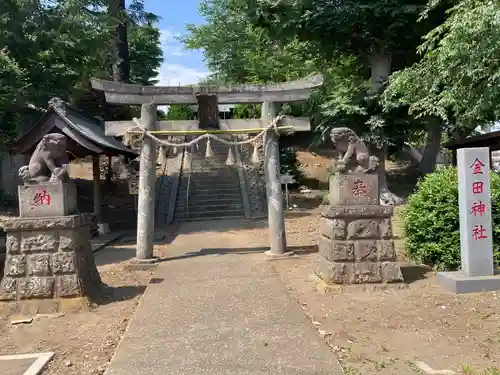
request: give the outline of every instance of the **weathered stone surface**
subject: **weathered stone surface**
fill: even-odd
[[[334,283],[338,284],[351,283],[352,281],[353,264],[351,263],[330,262],[321,256],[316,266],[316,274],[323,280],[328,283]]]
[[[393,214],[393,206],[382,206],[378,205],[370,206],[365,205],[363,206],[327,206],[323,209],[321,214],[323,217],[332,218],[359,219],[357,218],[390,218]]]
[[[56,251],[58,246],[57,233],[54,231],[50,231],[37,231],[23,232],[21,239],[21,252],[51,252]]]
[[[24,279],[20,283],[20,296],[22,299],[37,298],[51,298],[53,294],[53,289],[54,281],[53,277],[32,277]]]
[[[53,274],[67,273],[71,273],[75,272],[75,256],[73,252],[69,252],[61,253],[60,252],[51,255],[51,266]]]
[[[399,265],[395,262],[383,262],[381,266],[382,277],[384,282],[400,282],[404,281]]]
[[[77,213],[77,191],[75,183],[45,183],[43,184],[18,186],[19,206],[19,212],[21,217],[31,217],[31,218],[64,216]]]
[[[6,252],[10,254],[20,253],[20,234],[18,233],[8,233],[6,237]]]
[[[353,239],[373,238],[375,239],[380,238],[379,225],[378,220],[360,219],[362,220],[356,220],[349,223],[347,229],[347,239]]]
[[[373,262],[378,260],[378,248],[376,240],[359,240],[354,242],[355,260],[358,261],[369,261]]]
[[[56,295],[62,297],[82,296],[98,287],[101,279],[96,266],[90,243],[90,237],[89,226],[91,215],[75,216],[69,218],[63,217],[50,219],[58,225],[62,223],[72,225],[64,227],[58,226],[48,228],[43,226],[48,223],[47,218],[17,220],[21,223],[29,223],[36,226],[26,229],[21,226],[12,226],[7,235],[9,239],[9,248],[14,253],[8,253],[7,260],[5,264],[5,279],[7,291],[0,290],[0,298],[14,300],[23,299],[23,303],[30,299],[51,299]],[[17,286],[13,289],[8,283],[12,276],[16,278]]]
[[[2,280],[0,286],[0,300],[14,300],[16,299],[17,291],[17,279],[5,276]]]
[[[50,261],[50,254],[32,254],[28,256],[27,266],[28,270],[27,274],[30,276],[51,276]]]
[[[396,253],[394,244],[393,240],[382,240],[380,241],[379,242],[379,260],[382,261],[392,261],[396,260]]]
[[[66,230],[59,230],[59,251],[76,251],[80,246],[79,230],[71,229]]]
[[[345,221],[340,219],[336,219],[322,218],[320,221],[320,234],[331,239],[345,239],[345,229],[346,225]]]
[[[353,276],[353,282],[357,284],[366,283],[377,283],[382,281],[381,263],[376,262],[361,262],[357,263],[354,263]]]
[[[7,255],[5,266],[5,276],[24,276],[26,272],[26,255]]]
[[[330,205],[379,205],[378,174],[351,173],[353,174],[335,174],[331,176],[329,181],[330,187],[329,189],[330,197],[329,201]]]
[[[330,261],[352,261],[354,258],[354,244],[348,241],[332,240],[327,238],[321,235],[318,244],[318,250],[321,255],[326,259]]]
[[[391,219],[381,219],[379,225],[380,238],[388,239],[393,237],[392,227],[392,223]]]
[[[79,277],[76,275],[64,275],[62,276],[57,276],[56,287],[56,291],[55,293],[57,297],[67,297],[78,296],[83,294]]]
[[[25,230],[39,230],[40,228],[49,229],[68,229],[75,228],[86,225],[90,225],[91,219],[91,214],[82,214],[80,215],[61,216],[53,217],[29,218],[23,218],[19,217],[15,218],[10,218],[4,221],[4,230],[7,232]]]
[[[345,160],[341,160],[339,172],[330,177],[330,205],[323,209],[320,230],[321,235],[318,243],[320,258],[317,268],[317,273],[326,283],[375,284],[375,283],[401,281],[399,267],[393,262],[397,259],[394,245],[392,225],[393,207],[379,205],[378,174],[359,173],[358,169],[350,169],[345,166]]]

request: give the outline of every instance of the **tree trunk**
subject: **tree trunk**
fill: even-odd
[[[440,149],[441,139],[442,135],[441,130],[441,121],[436,118],[430,118],[427,125],[427,129],[426,144],[424,150],[423,155],[418,167],[419,171],[424,174],[430,173],[434,171],[436,167],[437,159]]]
[[[369,57],[370,61],[371,69],[371,93],[375,94],[379,92],[382,88],[384,83],[389,77],[391,71],[392,55],[388,53],[379,52],[373,54]]]
[[[127,29],[127,18],[126,13],[125,0],[111,0],[108,10],[111,17],[116,20],[115,33],[112,50],[113,54],[113,81],[118,82],[129,82],[130,78],[130,68],[129,53]]]
[[[392,55],[389,53],[377,52],[379,53],[374,53],[369,57],[371,68],[371,93],[374,94],[379,92],[382,90],[384,82],[388,79],[391,71]],[[385,161],[387,158],[387,147],[384,146],[382,149],[377,149],[372,153],[380,159],[380,166],[378,169],[380,197],[380,203],[384,205],[396,205],[404,203],[403,199],[394,194],[388,189],[387,178],[387,174],[385,168]]]

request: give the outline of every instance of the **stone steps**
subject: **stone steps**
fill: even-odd
[[[174,221],[178,222],[236,218],[241,218],[245,215],[238,172],[236,168],[224,165],[228,152],[228,146],[212,141],[212,150],[215,156],[211,158],[205,158],[205,141],[200,146],[199,151],[193,154],[190,170],[182,170],[183,175],[180,181],[176,202]],[[186,197],[188,186],[188,180],[190,194],[188,200]]]
[[[189,197],[189,204],[209,204],[215,202],[228,205],[232,204],[239,199],[239,195],[233,194],[235,195],[221,195],[217,196],[209,195],[202,195],[194,197]],[[184,195],[179,197],[179,204],[185,205],[186,200]]]
[[[213,212],[217,211],[234,210],[243,210],[243,204],[239,203],[233,203],[235,202],[223,204],[216,201],[212,201],[210,202],[201,204],[192,202],[190,200],[189,205],[189,213],[202,213],[206,211]]]
[[[177,222],[194,221],[215,220],[234,219],[241,218],[245,217],[245,213],[241,210],[226,210],[222,211],[204,211],[202,215],[193,214],[190,210],[189,215],[185,213],[176,213],[174,217],[174,221]]]

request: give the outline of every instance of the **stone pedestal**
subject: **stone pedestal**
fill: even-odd
[[[24,185],[18,186],[19,208],[20,217],[40,217],[63,216],[77,213],[77,190],[75,183],[47,183],[36,185]]]
[[[52,310],[63,310],[68,299],[77,299],[91,294],[92,290],[100,285],[101,281],[95,263],[90,243],[89,228],[91,221],[91,214],[34,218],[13,218],[5,221],[4,228],[7,236],[6,241],[6,257],[4,275],[0,288],[0,299],[14,301],[37,299],[41,303],[47,299],[52,299]]]
[[[400,266],[396,262],[396,255],[393,237],[391,218],[393,214],[392,207],[379,205],[378,179],[376,175],[358,174],[333,175],[330,180],[330,205],[323,210],[320,225],[320,237],[318,243],[320,258],[316,271],[317,275],[324,281],[331,284],[353,284],[403,282]]]

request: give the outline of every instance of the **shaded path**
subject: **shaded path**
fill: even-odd
[[[267,239],[253,235],[251,231],[209,232],[202,233],[194,231],[193,225],[202,227],[203,223],[181,225],[177,238],[168,248],[170,259],[160,264],[155,277],[148,287],[105,375],[172,375],[176,374],[253,375],[265,374],[280,375],[333,375],[343,373],[334,355],[318,335],[297,304],[287,293],[282,283],[272,271],[263,254],[255,251],[241,251],[241,248],[265,245]],[[237,252],[227,251],[231,248],[240,248]]]

